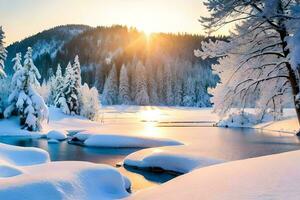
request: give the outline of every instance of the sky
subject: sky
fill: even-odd
[[[135,27],[148,33],[153,32],[184,32],[201,34],[204,33],[202,26],[198,21],[199,17],[203,15],[208,15],[202,0],[0,0],[0,26],[2,25],[6,35],[6,45],[42,31],[58,25],[71,24],[84,24],[92,26],[110,25],[119,24]]]

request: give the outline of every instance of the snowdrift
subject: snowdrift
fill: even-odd
[[[160,199],[176,200],[183,199],[195,200],[202,199],[228,200],[237,199],[251,200],[278,199],[290,199],[288,200],[299,199],[300,192],[298,185],[300,181],[299,165],[300,163],[300,151],[295,151],[286,153],[230,162],[198,169],[192,172],[172,180],[160,186],[141,191],[134,194],[128,199],[141,199],[145,200]]]
[[[187,173],[197,168],[203,167],[215,164],[221,163],[222,161],[215,159],[202,157],[198,155],[192,155],[192,153],[188,153],[179,152],[175,147],[173,150],[163,149],[146,149],[138,151],[127,156],[124,160],[124,165],[146,169],[150,170],[154,168],[159,168],[166,171],[170,171],[180,173]]]
[[[80,199],[84,200],[103,199],[117,199],[126,197],[130,194],[126,191],[130,188],[130,181],[119,173],[115,168],[105,165],[95,164],[87,162],[50,162],[48,153],[38,148],[25,148],[1,144],[0,145],[0,199],[12,200],[23,199],[69,199]]]
[[[182,143],[172,139],[147,137],[139,136],[133,136],[118,134],[110,134],[94,133],[85,131],[77,134],[75,136],[77,139],[82,140],[84,145],[86,146],[93,147],[102,147],[123,148],[139,148],[156,147],[163,146],[182,145]]]

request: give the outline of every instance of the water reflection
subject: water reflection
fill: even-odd
[[[218,158],[224,160],[235,160],[267,155],[300,149],[300,143],[299,138],[284,134],[280,134],[276,135],[251,129],[234,129],[203,127],[177,127],[159,128],[152,125],[156,122],[151,122],[144,128],[142,133],[149,136],[158,135],[162,137],[172,138],[181,141],[186,144],[194,146],[199,154],[208,157]],[[44,139],[33,139],[26,137],[0,137],[0,142],[25,147],[39,147],[49,152],[52,161],[62,161],[67,160],[88,161],[97,163],[108,164],[114,166],[121,161],[128,155],[141,149],[137,148],[90,148],[67,144],[67,142],[62,142],[57,144],[49,143]],[[150,187],[167,181],[175,177],[173,175],[146,172],[131,168],[124,168],[122,167],[117,169],[132,180],[132,190],[135,191],[144,188]]]

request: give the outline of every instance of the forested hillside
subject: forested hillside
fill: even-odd
[[[128,28],[123,26],[103,27],[92,28],[84,25],[69,25],[65,26],[61,26],[48,30],[11,45],[7,48],[8,52],[8,57],[6,61],[6,70],[9,74],[12,70],[12,65],[11,60],[17,52],[25,52],[27,46],[32,46],[35,53],[33,56],[35,63],[42,75],[46,80],[55,72],[58,64],[61,65],[63,72],[70,61],[78,54],[82,69],[82,80],[92,86],[96,86],[102,95],[103,103],[110,104],[166,105],[195,106],[203,107],[211,105],[210,100],[210,96],[207,92],[207,88],[215,86],[219,78],[212,73],[211,65],[215,63],[215,59],[209,59],[203,60],[194,56],[193,51],[198,48],[202,41],[209,39],[200,35],[180,34],[169,34],[159,33],[148,36],[141,32],[133,28]],[[216,38],[209,38],[213,40]]]

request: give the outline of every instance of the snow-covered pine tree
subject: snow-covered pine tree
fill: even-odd
[[[54,79],[52,80],[51,87],[53,98],[53,102],[56,107],[60,107],[60,105],[59,101],[60,97],[64,97],[64,92],[63,90],[65,82],[64,75],[63,77],[62,72],[60,64],[58,64]],[[67,65],[71,65],[70,63]]]
[[[147,77],[148,89],[150,104],[153,105],[157,105],[159,104],[159,100],[157,92],[157,82],[155,78],[157,77],[155,75],[156,69],[149,59],[146,61],[147,69]]]
[[[144,66],[140,61],[136,67],[136,72],[135,74],[137,82],[137,87],[136,89],[137,91],[135,99],[136,104],[141,105],[149,105],[149,97],[147,88],[146,75],[145,68]]]
[[[18,71],[19,70],[23,67],[21,61],[22,63],[22,54],[21,53],[17,53],[15,58],[12,59],[12,62],[14,62],[14,64],[13,68],[14,72]]]
[[[195,83],[194,79],[190,76],[186,79],[188,80],[185,82],[184,92],[183,101],[183,105],[188,107],[192,107],[195,106],[196,97],[195,90]]]
[[[6,58],[7,54],[7,52],[4,46],[4,41],[3,41],[5,37],[4,34],[3,29],[2,31],[2,26],[0,26],[0,76],[5,76],[4,67],[4,62]]]
[[[76,81],[76,87],[79,88],[81,87],[81,69],[79,60],[79,56],[77,55],[76,54],[74,61],[74,63],[72,67],[73,67],[74,75],[74,77]]]
[[[89,86],[85,83],[82,87],[81,85],[80,94],[80,106],[81,104],[80,111],[80,115],[86,117],[91,120],[97,120],[98,116],[99,116],[100,106],[99,95],[98,91],[95,87],[89,88]]]
[[[118,95],[118,87],[117,72],[116,67],[117,66],[113,65],[105,82],[104,87],[104,88],[102,96],[102,103],[105,105],[112,105],[117,103]]]
[[[162,104],[164,104],[165,101],[164,96],[163,87],[164,89],[163,85],[164,87],[163,72],[163,68],[162,66],[158,66],[157,69],[156,73],[157,89],[157,95],[159,99],[159,102]]]
[[[129,82],[127,70],[126,66],[123,64],[121,68],[120,74],[119,89],[119,102],[120,104],[129,105],[131,103],[130,94]]]
[[[163,80],[164,78],[163,85],[164,86],[163,88],[165,100],[166,105],[173,105],[174,101],[174,98],[172,88],[172,81],[171,66],[168,64],[167,63],[164,67],[164,71]]]
[[[60,107],[65,114],[70,114],[74,115],[75,114],[79,114],[80,110],[79,100],[80,90],[80,85],[78,85],[78,80],[80,79],[76,76],[80,75],[77,73],[75,76],[75,72],[73,66],[69,62],[66,69],[65,76],[64,84],[63,86],[61,95],[57,96],[57,106]]]
[[[182,80],[178,78],[175,85],[174,90],[174,104],[175,106],[179,106],[182,105],[183,97],[183,84]]]
[[[283,99],[287,98],[293,102],[298,118],[299,125],[300,123],[300,78],[299,74],[300,70],[300,61],[299,57],[300,51],[300,18],[299,1],[295,0],[277,0],[243,1],[236,0],[226,1],[207,0],[205,4],[210,12],[211,16],[202,18],[203,25],[210,31],[214,31],[224,26],[235,23],[235,28],[227,42],[216,41],[202,42],[202,50],[195,51],[195,55],[204,58],[211,57],[215,57],[219,58],[219,64],[213,67],[220,74],[221,82],[215,90],[213,99],[216,111],[222,116],[226,114],[234,107],[243,110],[253,99],[253,94],[259,94],[258,99],[263,98],[266,105],[261,107],[262,113],[268,108],[273,108],[273,102],[280,102],[275,99]],[[263,87],[266,82],[269,87]],[[267,91],[273,91],[271,94]]]
[[[32,57],[32,50],[29,46],[27,52],[24,58],[24,64],[22,68],[19,63],[21,63],[19,54],[14,58],[16,69],[12,79],[12,83],[13,91],[9,96],[9,100],[10,105],[6,109],[3,116],[8,117],[12,114],[19,114],[21,127],[30,131],[36,131],[42,128],[41,122],[48,117],[48,109],[43,99],[34,89],[39,83],[37,79],[41,77],[36,67],[33,62]]]

